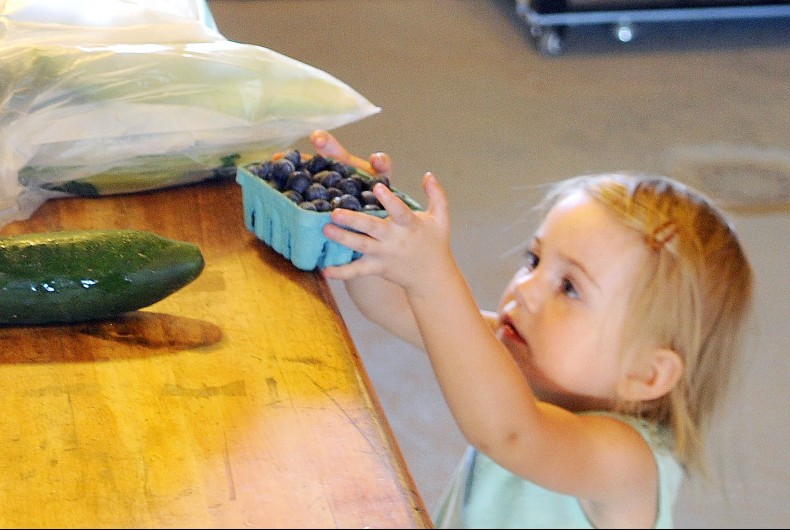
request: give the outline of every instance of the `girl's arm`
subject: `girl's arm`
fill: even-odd
[[[394,335],[419,348],[424,349],[414,316],[402,288],[398,285],[376,276],[363,276],[345,280],[345,287],[355,305],[365,317]],[[350,153],[326,130],[315,130],[308,139],[319,154],[352,166],[371,174],[391,178],[393,168],[391,158],[385,153],[373,153],[367,161]]]
[[[496,455],[513,448],[514,434],[536,422],[536,400],[511,355],[497,339],[488,320],[481,314],[450,249],[450,223],[446,196],[434,177],[428,173],[423,181],[430,207],[424,212],[413,212],[384,186],[376,186],[373,191],[390,215],[384,219],[340,209],[332,211],[333,224],[325,225],[326,236],[363,254],[361,258],[348,264],[325,269],[324,274],[331,279],[339,279],[357,285],[369,278],[376,278],[378,285],[397,285],[394,311],[406,309],[428,354],[445,397],[462,431],[470,442],[488,454]],[[390,299],[376,301],[383,306],[389,305]]]
[[[502,466],[549,489],[580,497],[588,515],[601,526],[650,526],[654,518],[657,494],[657,474],[651,450],[635,430],[619,421],[601,416],[581,416],[537,399],[509,351],[499,342],[490,325],[491,315],[481,313],[451,253],[449,241],[449,215],[444,192],[432,175],[427,174],[423,183],[430,203],[426,212],[413,212],[383,185],[373,191],[390,214],[384,219],[345,210],[334,210],[332,216],[337,225],[351,227],[356,233],[330,224],[325,227],[326,236],[364,254],[360,259],[346,265],[325,269],[327,277],[349,282],[372,276],[401,287],[397,309],[409,308],[441,389],[459,427],[469,442]]]
[[[376,276],[363,276],[346,280],[345,287],[355,305],[366,318],[380,326],[392,334],[420,349],[425,348],[420,335],[415,318],[404,292],[400,286]]]

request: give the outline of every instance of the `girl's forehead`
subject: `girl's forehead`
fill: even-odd
[[[602,221],[601,216],[604,208],[582,190],[577,190],[561,198],[549,209],[539,227],[539,232],[547,232],[558,226],[568,229],[576,229],[580,231],[589,231],[591,223],[597,224]],[[585,221],[583,224],[578,221]]]
[[[644,263],[648,250],[643,238],[637,231],[627,226],[605,206],[582,191],[578,191],[566,196],[554,205],[550,210],[536,233],[544,252],[549,252],[564,260],[582,264],[594,275],[602,277],[612,275],[613,278],[628,276]]]
[[[544,231],[559,227],[565,231],[582,233],[586,237],[592,236],[601,231],[630,233],[634,231],[627,227],[605,206],[582,190],[578,190],[567,195],[561,199],[549,210],[540,227]]]

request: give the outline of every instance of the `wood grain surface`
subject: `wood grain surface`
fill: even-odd
[[[429,519],[326,282],[319,274],[300,271],[260,242],[243,227],[240,187],[226,180],[123,196],[50,199],[28,220],[7,225],[1,235],[73,229],[133,228],[195,243],[201,248],[207,266],[195,281],[156,304],[108,321],[62,326],[0,327],[0,527],[52,528],[146,527],[385,528],[430,527]]]

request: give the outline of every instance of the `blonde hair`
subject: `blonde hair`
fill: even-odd
[[[585,175],[565,180],[553,186],[542,205],[546,211],[569,194],[582,191],[602,204],[627,226],[639,232],[651,251],[632,295],[625,345],[670,348],[680,355],[684,363],[683,375],[676,386],[665,396],[652,402],[619,404],[619,410],[671,428],[676,455],[685,466],[705,473],[703,435],[717,406],[723,402],[738,362],[746,323],[750,314],[753,288],[753,273],[733,228],[719,209],[703,194],[669,178],[641,174],[614,173],[598,175]]]

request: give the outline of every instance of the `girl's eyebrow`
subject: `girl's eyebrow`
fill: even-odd
[[[582,275],[586,277],[598,290],[602,290],[600,286],[596,281],[592,274],[586,269],[582,263],[561,252],[557,253],[562,260],[572,267],[580,271]],[[533,243],[536,248],[542,247],[542,241],[540,237],[534,236]]]
[[[591,273],[579,262],[568,257],[564,256],[563,258],[573,267],[577,268],[598,290],[602,290],[598,284]]]

